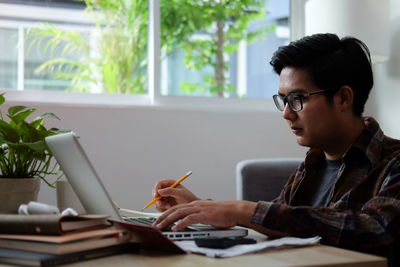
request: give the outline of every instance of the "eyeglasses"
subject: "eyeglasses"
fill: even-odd
[[[273,95],[273,99],[276,106],[280,111],[284,111],[286,104],[289,104],[289,106],[294,112],[298,112],[302,110],[303,108],[303,99],[312,95],[317,94],[324,93],[330,90],[327,89],[325,90],[321,90],[313,92],[306,94],[289,93],[287,96],[283,97],[280,95]]]

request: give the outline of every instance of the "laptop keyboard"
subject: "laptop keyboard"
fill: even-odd
[[[154,217],[123,217],[123,220],[134,224],[136,225],[145,226],[149,226],[151,227],[154,221],[158,218]],[[163,229],[163,231],[172,231],[171,227],[172,229],[173,224]]]
[[[143,224],[141,225],[151,226],[152,224],[156,219],[155,217],[124,217],[124,220],[132,223]]]

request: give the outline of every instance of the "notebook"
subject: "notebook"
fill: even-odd
[[[46,138],[46,142],[63,171],[65,175],[87,212],[91,214],[106,214],[110,216],[111,220],[123,225],[136,225],[133,230],[148,232],[159,231],[154,228],[143,223],[132,222],[129,218],[124,218],[118,210],[89,160],[78,139],[73,132],[69,132],[52,136]],[[172,240],[193,239],[197,237],[221,237],[244,236],[248,234],[247,230],[239,227],[224,229],[213,228],[212,226],[203,227],[204,225],[198,227],[194,225],[183,231],[179,232],[167,231],[163,230],[162,235]]]

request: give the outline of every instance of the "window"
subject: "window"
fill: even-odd
[[[18,52],[17,50],[18,38],[16,38],[18,35],[18,29],[8,28],[0,28],[0,45],[2,53],[0,53],[0,88],[4,88],[8,89],[17,88],[17,82],[18,60]]]
[[[267,34],[264,40],[249,45],[246,49],[246,68],[242,68],[241,72],[247,72],[246,79],[246,88],[244,89],[248,98],[272,98],[272,95],[277,93],[279,82],[279,76],[274,73],[269,63],[270,60],[273,54],[278,47],[289,43],[290,36],[289,23],[289,1],[274,0],[268,2],[268,6],[267,8],[269,12],[265,20],[254,25],[251,27],[256,27],[260,24],[272,24],[276,25],[276,31],[270,34]]]
[[[272,94],[276,92],[278,77],[269,66],[269,60],[276,48],[289,42],[289,1],[275,0],[270,0],[265,7],[267,14],[261,21],[254,20],[246,30],[250,34],[262,28],[270,30],[262,36],[261,40],[248,44],[244,41],[239,42],[237,52],[231,53],[224,52],[226,64],[230,65],[229,70],[224,71],[226,83],[232,86],[233,91],[224,93],[224,97],[237,98],[271,98]],[[212,79],[216,72],[215,54],[206,55],[204,61],[209,60],[210,62],[200,69],[195,69],[194,64],[203,64],[202,60],[193,56],[194,60],[190,61],[185,55],[185,50],[177,48],[162,61],[161,95],[180,96],[184,95],[214,97],[219,95],[212,90],[208,90],[213,81],[207,84],[207,80]],[[214,22],[206,31],[200,26],[193,26],[204,30],[185,37],[191,40],[198,54],[207,50],[212,41],[216,42],[216,27]],[[209,11],[206,6],[201,11],[202,3],[195,2],[200,6],[198,13],[194,12],[186,15],[206,19],[203,14]],[[234,18],[224,24],[225,38],[229,38],[228,33],[229,23],[235,24]],[[184,9],[183,13],[188,13],[187,9],[189,5],[177,8],[174,12],[180,9]],[[194,23],[188,18],[182,18],[183,23]],[[202,42],[209,42],[206,44],[200,44],[196,47],[195,41]],[[230,16],[236,7],[231,7]],[[252,13],[252,10],[237,13]],[[180,47],[191,48],[188,44]],[[209,1],[216,5],[216,1]],[[227,40],[226,45],[230,45]],[[163,25],[160,30],[163,31]],[[211,8],[215,8],[212,4]]]
[[[27,30],[24,29],[22,33],[24,41],[24,73],[23,75],[24,79],[23,90],[63,91],[67,91],[71,84],[71,80],[58,79],[48,72],[54,72],[53,70],[47,71],[45,70],[39,71],[42,64],[55,58],[59,58],[63,57],[67,60],[79,60],[80,55],[78,51],[73,54],[65,56],[62,49],[69,45],[65,42],[61,42],[61,44],[54,47],[54,51],[50,47],[46,48],[46,44],[49,43],[49,38],[44,38],[43,42],[42,42],[35,47],[30,47],[28,42],[25,40],[29,40]],[[55,71],[64,71],[68,73],[74,73],[74,69],[68,71],[61,67],[60,69],[56,68]]]
[[[247,29],[249,36],[254,30],[269,27],[270,32],[265,34],[263,39],[253,42],[239,41],[233,44],[238,46],[237,50],[233,52],[225,50],[223,55],[229,68],[225,68],[222,74],[229,89],[221,93],[216,90],[210,89],[210,82],[216,74],[212,64],[205,64],[203,68],[193,69],[187,67],[191,64],[196,64],[185,58],[185,46],[176,45],[170,51],[166,51],[163,41],[159,44],[162,54],[159,69],[160,82],[159,92],[154,93],[160,102],[164,97],[225,98],[271,99],[272,94],[276,92],[279,77],[273,73],[269,65],[269,60],[278,46],[288,43],[289,39],[289,8],[290,0],[269,0],[265,9],[267,13],[265,19],[252,21]],[[48,39],[44,39],[40,45],[29,49],[26,41],[28,29],[37,25],[38,21],[48,22],[60,29],[78,32],[84,36],[90,49],[90,56],[97,55],[97,59],[102,58],[99,44],[102,39],[101,32],[96,26],[95,21],[87,16],[83,11],[85,7],[82,2],[72,0],[0,1],[0,90],[28,91],[33,93],[47,91],[68,91],[74,81],[58,79],[48,73],[38,74],[37,67],[52,58],[63,56],[65,46],[59,46],[55,47],[52,55],[43,52]],[[140,94],[151,102],[154,94],[148,90],[147,83],[155,82],[146,74],[153,71],[154,64],[147,65],[147,58],[138,58],[142,67],[128,70],[131,74],[130,78],[135,76],[140,77],[133,82],[132,89],[122,92],[118,90],[105,90],[104,82],[110,82],[109,88],[116,88],[116,84],[126,79],[116,79],[111,76],[105,81],[98,78],[105,73],[119,70],[115,68],[102,69],[92,73],[90,77],[97,79],[98,83],[89,85],[87,90],[77,90],[80,92],[97,93],[107,93],[119,95],[123,95],[128,103]],[[135,34],[147,34],[148,29],[147,16],[148,9],[146,0],[135,0],[134,2],[145,7],[139,13],[143,14],[141,22],[145,19],[146,28],[135,27],[141,31]],[[195,31],[184,38],[207,42],[213,38],[208,31]],[[160,21],[163,31],[164,6],[167,1],[149,0],[158,4],[161,9],[155,19]],[[139,38],[147,42],[134,55],[148,55],[147,38]],[[80,61],[82,55],[73,52],[68,59]],[[132,46],[127,45],[123,47],[118,47],[119,51],[129,51]],[[211,28],[217,28],[216,23],[211,23]],[[254,12],[250,9],[245,11],[249,13]],[[124,25],[117,22],[113,25]],[[209,58],[216,57],[209,54]],[[118,31],[116,26],[113,31]]]
[[[89,33],[84,31],[85,28],[93,28],[87,24],[88,19],[84,19],[82,5],[67,3],[69,1],[57,1],[50,6],[52,7],[44,6],[46,1],[30,1],[30,5],[23,5],[23,1],[16,1],[11,4],[1,2],[9,2],[7,1],[0,1],[0,40],[3,42],[0,54],[0,65],[5,67],[0,70],[1,76],[4,77],[0,85],[0,89],[15,90],[23,91],[28,90],[39,90],[64,91],[69,87],[70,81],[57,79],[48,73],[38,74],[37,69],[41,64],[52,59],[64,56],[63,53],[64,44],[53,47],[47,47],[48,37],[39,42],[37,46],[31,46],[29,42],[28,30],[39,26],[38,22],[50,22],[54,27],[67,31],[75,31],[86,35]],[[80,56],[78,52],[73,55],[65,57],[66,60],[71,60]],[[67,22],[65,18],[69,19]]]

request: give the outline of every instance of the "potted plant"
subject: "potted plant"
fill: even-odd
[[[36,109],[23,106],[11,106],[8,110],[7,114],[4,115],[0,109],[0,213],[16,213],[19,205],[37,199],[38,192],[40,188],[40,181],[42,180],[51,187],[55,187],[55,183],[61,176],[56,177],[60,170],[60,168],[56,161],[52,160],[53,156],[45,142],[45,137],[67,131],[54,128],[46,129],[44,125],[44,120],[48,118],[54,118],[59,119],[54,113],[45,113],[29,122],[26,120]],[[49,175],[55,175],[55,182],[51,182],[45,177]],[[5,100],[3,92],[0,96],[0,107],[4,104]]]

